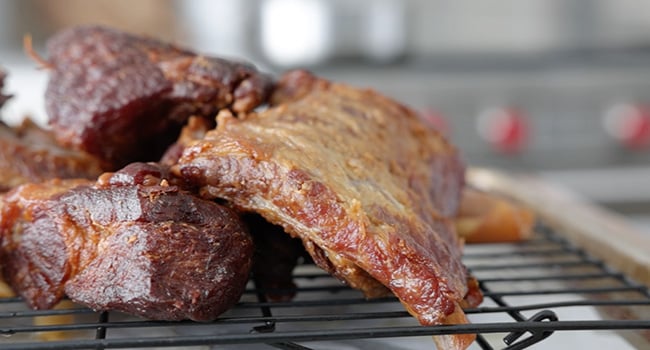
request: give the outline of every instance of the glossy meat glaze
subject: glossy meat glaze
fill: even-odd
[[[192,319],[200,321],[211,320],[235,304],[243,292],[252,262],[253,246],[250,236],[237,216],[232,211],[213,202],[201,199],[181,190],[164,179],[164,172],[157,165],[136,163],[114,174],[105,174],[97,183],[85,180],[53,180],[40,184],[27,184],[18,187],[3,196],[0,220],[1,258],[4,277],[32,308],[51,308],[66,294],[74,301],[98,310],[117,310],[153,319],[170,320]]]
[[[99,26],[81,26],[64,30],[47,41],[47,65],[50,70],[50,78],[45,97],[48,116],[59,141],[64,145],[84,150],[114,164],[116,169],[134,161],[156,161],[167,146],[174,141],[187,118],[194,115],[212,119],[220,109],[227,108],[237,112],[246,112],[265,102],[272,87],[272,79],[256,70],[252,65],[197,54],[185,49],[149,38],[141,37]]]
[[[175,171],[187,180],[200,186],[201,195],[208,198],[224,198],[240,209],[258,213],[270,222],[281,226],[292,236],[299,237],[318,265],[371,297],[385,295],[389,289],[423,325],[467,322],[460,305],[478,305],[481,293],[461,262],[461,245],[453,230],[451,218],[456,213],[464,176],[464,168],[455,149],[436,132],[422,124],[411,110],[374,92],[328,82],[301,71],[285,74],[278,87],[270,109],[236,117],[225,111],[219,115],[216,129],[207,133],[205,138],[186,149]],[[466,347],[474,337],[469,335],[454,335],[440,341],[456,348]]]

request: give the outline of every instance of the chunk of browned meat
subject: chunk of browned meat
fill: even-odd
[[[455,149],[437,132],[423,125],[411,110],[370,90],[363,90],[322,80],[302,71],[287,73],[280,83],[274,99],[275,107],[236,118],[225,112],[218,117],[217,128],[207,133],[203,140],[186,149],[174,171],[201,186],[200,193],[207,198],[224,198],[240,209],[256,212],[270,222],[281,226],[292,236],[300,237],[317,264],[369,296],[383,295],[388,287],[423,325],[467,322],[460,305],[476,305],[480,300],[480,292],[461,262],[461,246],[454,232],[451,217],[456,213],[463,184],[464,168]],[[448,335],[436,340],[447,348],[466,348],[473,339],[473,335]]]
[[[2,200],[0,223],[2,243],[0,253],[5,278],[32,308],[51,308],[65,293],[74,301],[98,310],[117,310],[153,319],[170,320],[211,320],[237,302],[247,282],[253,250],[252,240],[235,214],[226,208],[184,192],[160,179],[164,171],[152,164],[135,164],[115,174],[103,176],[98,183],[82,180],[54,180],[41,184],[25,184],[7,193]]]
[[[51,132],[40,128],[27,118],[19,127],[12,128],[0,122],[0,192],[6,191],[20,184],[31,182],[39,182],[55,178],[82,178],[93,179],[102,173],[104,165],[99,159],[84,152],[64,148],[57,143]]]
[[[47,62],[52,71],[45,98],[50,122],[60,142],[89,152],[113,163],[117,168],[135,160],[155,161],[176,138],[185,120],[193,114],[213,119],[219,109],[228,108],[236,112],[248,112],[265,101],[271,86],[271,79],[257,71],[252,65],[199,55],[173,45],[99,26],[81,26],[66,30],[52,37],[47,44]]]

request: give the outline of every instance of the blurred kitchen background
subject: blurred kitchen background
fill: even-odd
[[[22,35],[31,33],[36,51],[44,55],[44,40],[56,30],[75,24],[99,23],[176,42],[201,52],[250,60],[262,69],[275,73],[295,67],[307,68],[331,79],[374,88],[406,103],[446,133],[461,148],[470,164],[540,174],[627,215],[645,231],[650,232],[650,45],[650,1],[636,0],[355,0],[195,0],[191,1],[151,0],[130,1],[38,0],[18,1],[0,0],[0,66],[6,67],[10,75],[6,90],[17,95],[4,112],[4,118],[10,121],[29,115],[45,121],[41,97],[47,74],[22,52]]]

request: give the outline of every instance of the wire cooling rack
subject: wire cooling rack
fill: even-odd
[[[513,244],[467,245],[464,261],[480,282],[486,300],[481,307],[466,310],[472,324],[425,327],[418,325],[395,298],[365,300],[359,292],[350,289],[313,266],[300,266],[296,272],[296,298],[287,302],[268,302],[253,281],[236,307],[211,323],[177,322],[156,322],[134,318],[118,313],[99,313],[68,303],[57,309],[36,311],[27,309],[19,298],[0,298],[0,349],[79,349],[196,347],[203,348],[250,348],[313,349],[336,348],[354,349],[371,348],[375,349],[434,348],[430,336],[443,334],[474,333],[478,335],[473,349],[523,349],[535,344],[542,345],[552,339],[552,335],[570,332],[588,337],[598,334],[613,334],[625,344],[642,347],[650,345],[650,293],[647,287],[635,283],[578,247],[574,246],[548,227],[539,226],[532,240]]]

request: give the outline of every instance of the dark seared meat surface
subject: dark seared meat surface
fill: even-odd
[[[176,138],[180,129],[189,116],[195,115],[213,119],[220,109],[227,108],[236,112],[247,112],[265,102],[273,83],[268,76],[260,73],[250,64],[199,55],[191,51],[149,38],[136,36],[100,26],[79,26],[60,32],[47,42],[47,62],[51,74],[45,97],[50,122],[60,142],[86,151],[114,164],[116,169],[132,161],[155,161]]]
[[[74,301],[98,310],[117,310],[152,319],[169,320],[189,319],[202,321],[214,319],[237,302],[244,290],[252,262],[253,246],[251,238],[234,212],[211,201],[204,200],[183,191],[160,178],[164,171],[155,164],[134,164],[119,172],[102,176],[97,183],[86,180],[53,180],[40,184],[28,184],[17,187],[2,198],[0,218],[1,257],[4,278],[32,308],[43,309],[52,307],[66,294]]]

